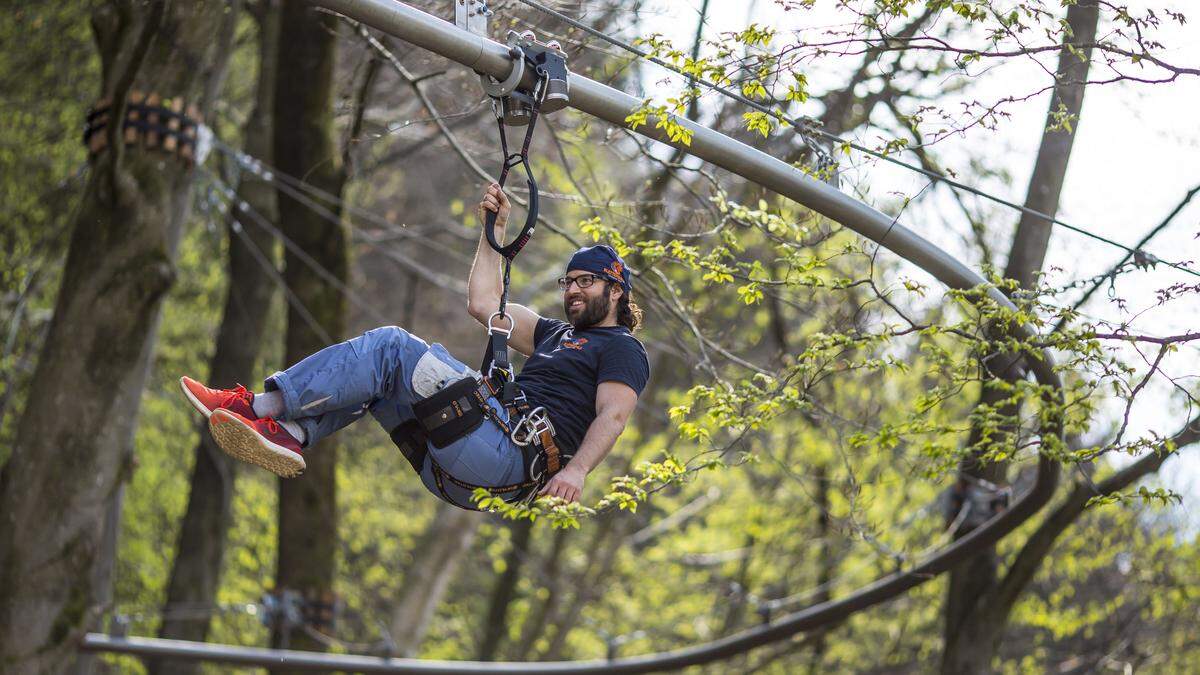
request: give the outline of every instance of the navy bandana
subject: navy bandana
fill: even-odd
[[[613,248],[603,244],[581,248],[572,255],[566,270],[581,270],[602,276],[619,284],[626,293],[631,292],[631,278],[629,269]]]

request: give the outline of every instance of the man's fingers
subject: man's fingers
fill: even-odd
[[[581,496],[581,490],[570,484],[556,477],[548,481],[546,485],[538,492],[538,496],[548,496],[560,498],[569,503],[573,503],[578,502]]]
[[[538,494],[541,496],[549,496],[561,498],[568,501],[573,501],[570,499],[571,487],[553,477],[542,489]]]
[[[490,199],[499,206],[509,207],[509,200],[507,196],[500,187],[495,183],[490,184],[485,192],[485,199]]]

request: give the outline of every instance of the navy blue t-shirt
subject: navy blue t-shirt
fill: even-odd
[[[556,319],[540,318],[534,332],[534,351],[515,380],[526,395],[531,405],[545,407],[555,431],[556,442],[565,453],[572,454],[577,450],[596,414],[596,394],[599,382],[616,381],[629,386],[640,395],[649,378],[649,364],[644,346],[623,326],[590,328],[577,331],[568,323]]]

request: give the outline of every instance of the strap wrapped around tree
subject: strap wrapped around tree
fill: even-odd
[[[155,93],[146,94],[134,91],[130,94],[125,104],[120,134],[126,146],[140,145],[147,150],[158,150],[175,155],[189,168],[202,161],[205,153],[203,138],[204,128],[201,116],[195,105],[185,105],[182,98],[164,98]],[[108,131],[112,107],[110,99],[102,99],[88,111],[82,140],[90,155],[96,155],[108,148]]]

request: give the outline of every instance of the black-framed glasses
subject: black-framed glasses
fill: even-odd
[[[557,283],[559,287],[563,292],[567,291],[573,282],[581,289],[585,289],[589,287],[598,280],[602,280],[606,277],[594,274],[582,274],[575,277],[569,277],[565,276],[558,279]]]

